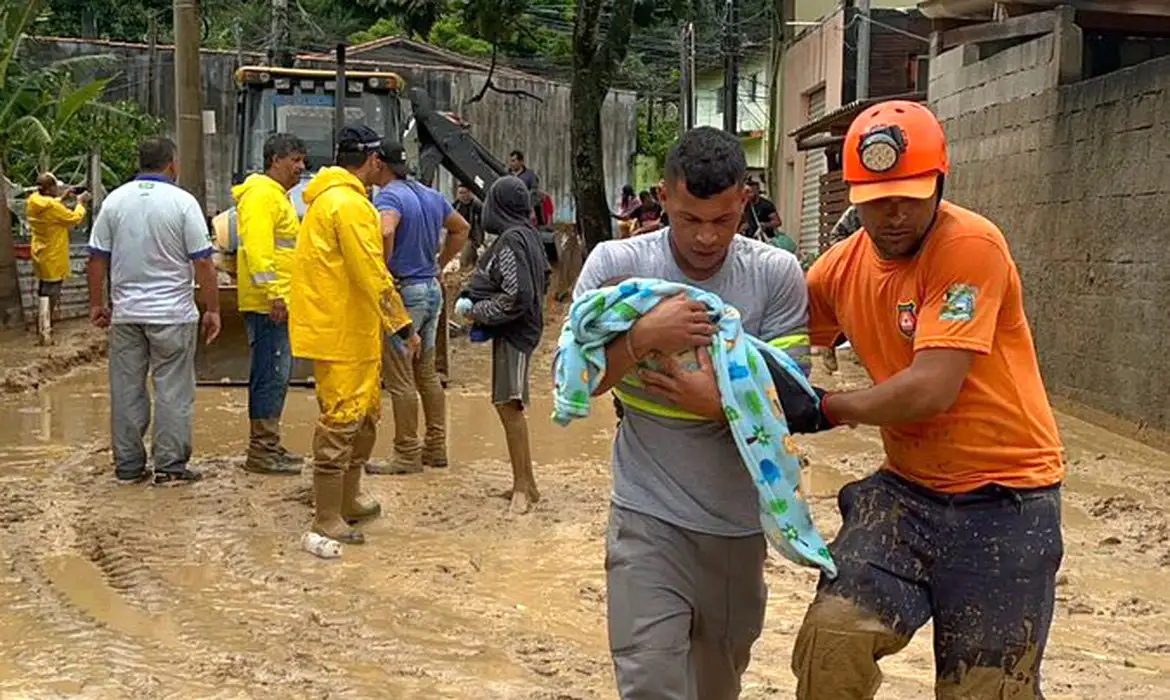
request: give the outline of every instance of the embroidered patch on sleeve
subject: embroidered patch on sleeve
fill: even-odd
[[[976,309],[976,298],[978,291],[977,287],[967,284],[957,283],[950,286],[946,292],[939,318],[943,321],[969,322],[973,319]]]

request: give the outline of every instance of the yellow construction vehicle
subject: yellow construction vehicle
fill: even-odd
[[[309,168],[302,180],[289,194],[299,215],[303,216],[307,207],[301,194],[313,172],[332,162],[338,89],[336,73],[332,71],[248,65],[237,70],[237,143],[233,183],[240,182],[249,174],[263,170],[263,145],[268,136],[277,132],[294,133],[306,143]],[[211,346],[200,346],[196,361],[196,380],[202,384],[246,384],[249,376],[249,356],[248,341],[242,315],[237,311],[237,290],[235,277],[236,213],[234,207],[217,215],[212,222],[220,278],[219,291],[223,329],[219,340]],[[345,75],[344,121],[348,124],[362,123],[389,137],[403,134],[402,93],[404,81],[395,73],[349,71]],[[292,376],[294,383],[304,383],[311,378],[311,367],[303,361],[295,361]]]

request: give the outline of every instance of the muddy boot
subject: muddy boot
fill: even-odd
[[[363,520],[378,517],[382,511],[380,504],[370,496],[361,493],[361,480],[363,470],[368,462],[376,440],[376,424],[372,418],[366,418],[361,424],[358,431],[349,468],[345,474],[342,507],[342,515],[348,523],[353,524]]]
[[[445,395],[435,368],[435,351],[425,351],[414,369],[415,379],[421,400],[425,422],[425,435],[421,458],[423,465],[438,468],[444,468],[448,466],[446,435],[446,410]]]
[[[282,456],[280,441],[279,419],[258,419],[251,421],[251,433],[247,457],[242,469],[252,473],[274,475],[294,475],[302,472],[300,467],[285,460]]]
[[[424,470],[421,459],[413,463],[396,460],[387,461],[385,460],[375,460],[371,459],[366,462],[364,469],[365,473],[371,475],[404,475],[422,473]]]
[[[365,467],[368,474],[407,474],[421,472],[423,468],[421,458],[422,444],[419,438],[418,421],[419,403],[414,381],[413,361],[391,348],[384,353],[383,379],[387,391],[390,395],[394,424],[393,459],[391,463],[371,462]]]
[[[278,448],[278,451],[281,461],[288,465],[291,465],[299,467],[303,465],[306,461],[303,455],[289,451],[282,443]],[[300,469],[298,468],[297,472],[299,473]]]
[[[358,426],[328,426],[319,422],[314,435],[314,492],[315,516],[312,527],[313,531],[328,538],[347,544],[364,544],[362,533],[350,527],[342,517],[341,513],[345,489],[345,475],[348,470]]]

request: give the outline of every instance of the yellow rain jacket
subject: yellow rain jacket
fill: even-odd
[[[31,255],[37,280],[49,282],[61,281],[70,276],[70,247],[69,240],[70,230],[85,218],[86,210],[80,203],[70,210],[57,198],[37,193],[29,195],[27,205],[27,213],[31,234]]]
[[[294,357],[333,362],[360,363],[380,360],[383,333],[395,333],[410,324],[410,319],[385,264],[379,215],[360,180],[342,167],[328,167],[322,169],[307,186],[303,197],[309,206],[302,223],[295,254],[289,304],[291,345]]]
[[[233,188],[232,193],[237,205],[237,219],[239,246],[236,259],[239,311],[268,314],[271,300],[288,299],[294,254],[299,226],[298,216],[284,186],[265,174],[253,174],[243,183]]]

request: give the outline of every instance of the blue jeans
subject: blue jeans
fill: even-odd
[[[411,318],[414,331],[420,336],[423,351],[433,350],[436,345],[439,318],[443,305],[442,288],[437,278],[425,281],[409,282],[400,287],[399,291],[406,309]],[[396,336],[390,336],[396,350],[402,351],[405,343]]]
[[[280,418],[283,410],[291,372],[292,356],[287,323],[273,322],[267,314],[244,312],[251,357],[251,364],[249,380],[249,417],[252,421]]]

